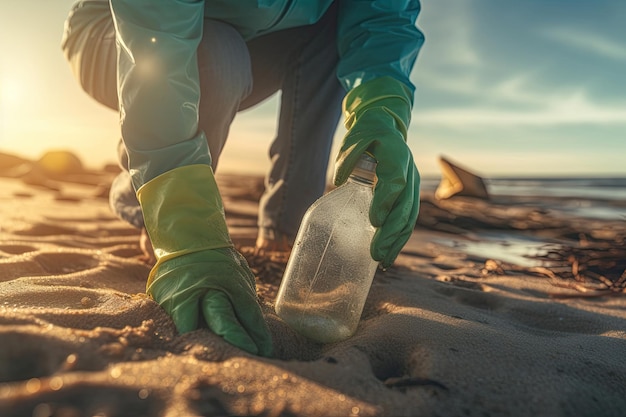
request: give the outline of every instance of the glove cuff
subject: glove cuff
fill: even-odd
[[[145,226],[155,251],[157,265],[168,259],[203,250],[229,247],[233,246],[226,223],[222,201],[211,167],[207,165],[190,165],[171,170],[153,179],[142,186],[136,193],[143,212]]]
[[[348,128],[349,121],[370,108],[383,106],[391,108],[389,109],[404,121],[407,127],[410,120],[410,114],[413,103],[413,95],[411,89],[403,83],[391,77],[386,76],[373,79],[366,82],[356,87],[346,94],[343,103],[343,109],[346,120],[346,128]]]

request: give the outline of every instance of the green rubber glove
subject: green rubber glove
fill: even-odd
[[[199,327],[203,320],[210,329],[230,343],[253,354],[270,356],[272,351],[272,340],[257,298],[254,276],[242,255],[235,250],[230,238],[225,220],[222,202],[210,165],[192,165],[174,169],[153,179],[142,186],[137,193],[143,212],[145,225],[153,245],[157,261],[150,273],[147,284],[147,293],[168,312],[181,333],[192,331]]]
[[[412,102],[412,94],[407,86],[391,77],[381,77],[366,82],[351,90],[346,96],[343,103],[345,118],[345,125],[348,130],[336,159],[334,182],[337,186],[345,182],[355,166],[360,155],[365,152],[370,153],[377,161],[377,180],[370,212],[370,220],[373,226],[378,228],[371,245],[371,256],[385,268],[391,265],[411,235],[417,219],[419,208],[419,194],[420,178],[410,150],[406,143],[407,131],[410,121]]]

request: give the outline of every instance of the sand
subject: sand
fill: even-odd
[[[252,246],[256,235],[256,207],[262,187],[262,178],[218,174],[232,237],[257,276],[257,289],[274,338],[275,358],[258,358],[231,346],[205,328],[182,336],[159,306],[143,294],[149,268],[138,245],[139,231],[117,219],[108,209],[107,192],[116,167],[89,170],[75,163],[54,172],[38,162],[2,154],[0,163],[0,416],[212,416],[235,415],[299,416],[626,416],[626,275],[625,222],[572,217],[558,211],[560,200],[501,197],[487,201],[461,197],[439,202],[426,192],[422,197],[422,212],[413,236],[392,268],[377,273],[356,336],[330,346],[311,343],[287,327],[273,312],[273,303],[285,264],[285,258],[274,254],[254,255]],[[492,256],[485,235],[516,243],[521,238],[545,243],[534,255],[512,263]]]

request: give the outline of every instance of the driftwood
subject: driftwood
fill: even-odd
[[[585,240],[586,244],[579,246],[563,246],[558,249],[551,250],[543,257],[550,266],[546,267],[531,267],[527,271],[540,276],[545,276],[551,280],[551,284],[557,287],[576,291],[574,292],[553,292],[549,294],[553,298],[565,299],[572,298],[587,298],[626,295],[626,247],[618,242],[599,241],[591,243]]]

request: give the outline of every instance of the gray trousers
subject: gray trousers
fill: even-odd
[[[237,112],[252,107],[280,91],[280,111],[277,132],[269,150],[271,166],[265,180],[265,189],[260,201],[258,222],[260,236],[272,239],[281,234],[293,242],[304,212],[325,191],[327,166],[333,138],[341,112],[341,101],[345,93],[336,77],[337,56],[336,39],[336,7],[332,6],[317,24],[272,33],[246,42],[233,28],[223,23],[206,19],[203,28],[203,37],[198,53],[201,93],[199,113],[199,126],[205,133],[215,171],[232,122]],[[97,101],[114,110],[118,110],[115,32],[108,0],[85,0],[75,4],[66,21],[62,47],[74,75],[84,90]],[[110,195],[111,207],[118,216],[136,227],[143,227],[143,218],[128,172],[128,160],[124,144],[119,141],[118,153],[123,172],[114,180]]]

